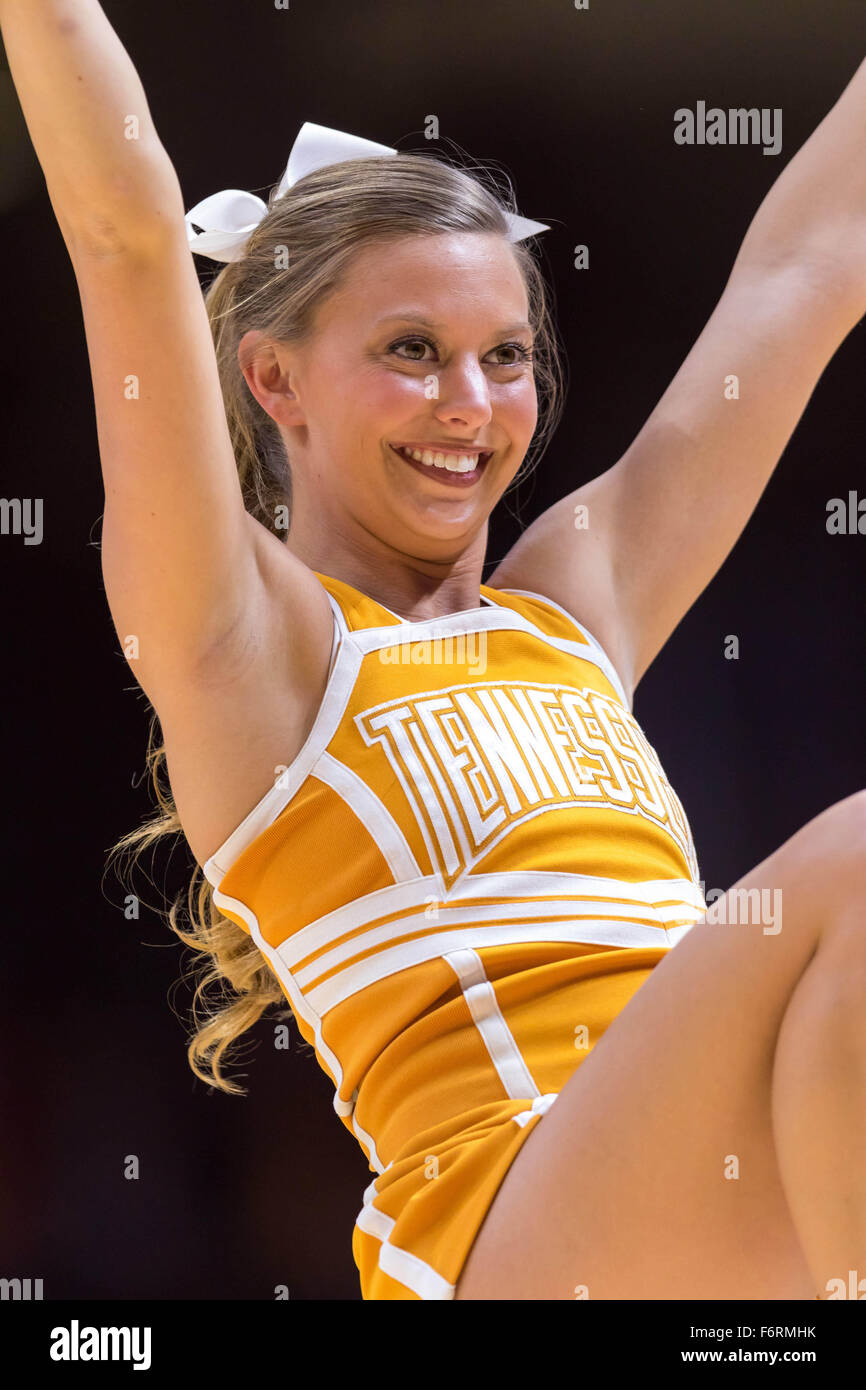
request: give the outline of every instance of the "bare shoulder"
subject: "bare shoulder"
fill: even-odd
[[[608,519],[604,514],[602,489],[590,484],[555,503],[525,530],[487,579],[488,588],[517,591],[535,594],[558,605],[598,642],[615,667],[631,704],[635,686],[633,654],[629,631],[618,610]],[[575,512],[580,505],[589,507],[593,523],[586,529],[575,528]]]

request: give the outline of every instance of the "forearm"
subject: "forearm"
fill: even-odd
[[[755,214],[739,253],[737,264],[751,270],[757,267],[797,263],[823,273],[861,306],[860,313],[866,312],[866,62],[865,58],[834,105],[777,178]]]
[[[141,82],[130,59],[97,0],[0,0],[0,25],[14,84],[60,227],[124,235],[183,214],[182,196],[174,168],[156,133]]]

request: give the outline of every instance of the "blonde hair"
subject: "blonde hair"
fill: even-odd
[[[266,215],[252,234],[240,259],[227,263],[209,283],[205,295],[226,415],[246,509],[284,542],[288,533],[282,519],[291,513],[291,477],[288,457],[278,428],[247,387],[238,360],[238,343],[249,329],[260,329],[267,338],[299,345],[313,334],[316,310],[339,285],[362,247],[412,235],[428,236],[449,232],[509,233],[503,210],[517,211],[507,175],[504,189],[496,188],[491,170],[482,166],[462,169],[434,155],[399,154],[345,161],[307,174],[277,200],[272,189]],[[193,1033],[186,1048],[190,1067],[200,1079],[230,1094],[246,1093],[222,1071],[226,1052],[270,1005],[287,1002],[277,980],[251,937],[215,907],[212,888],[198,865],[186,891],[174,899],[166,923],[197,956],[197,983],[192,1003]],[[510,493],[537,463],[562,415],[564,374],[543,275],[530,250],[524,244],[510,243],[526,287],[534,342],[534,371],[540,422]],[[145,764],[159,809],[150,820],[123,836],[110,850],[107,865],[127,850],[134,861],[164,837],[183,833],[168,783],[161,785],[166,759],[156,712],[152,712]],[[191,927],[180,925],[185,911]]]

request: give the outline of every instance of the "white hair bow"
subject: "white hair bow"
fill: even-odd
[[[229,188],[206,197],[185,214],[190,251],[217,261],[228,262],[240,258],[249,237],[268,212],[267,204],[255,194]],[[294,143],[276,194],[278,199],[302,177],[313,170],[351,159],[396,155],[398,150],[335,129],[304,122]],[[509,227],[508,240],[517,242],[548,229],[548,225],[518,216],[502,209]],[[204,229],[200,232],[193,231],[193,224]]]

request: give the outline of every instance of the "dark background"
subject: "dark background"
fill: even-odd
[[[6,70],[0,73],[2,182],[0,232],[6,311],[2,342],[4,497],[44,497],[44,543],[0,536],[4,586],[3,851],[2,1275],[43,1279],[46,1298],[270,1299],[280,1283],[297,1299],[359,1298],[350,1234],[371,1170],[332,1110],[332,1085],[292,1031],[292,1051],[275,1051],[272,1021],[259,1024],[244,1072],[248,1098],[212,1093],[188,1071],[184,1048],[189,989],[172,990],[185,961],[180,946],[153,910],[125,921],[122,884],[103,872],[107,848],[152,810],[142,778],[149,708],[121,656],[104,597],[98,548],[103,497],[86,348],[76,283]],[[512,173],[522,214],[553,224],[541,241],[572,377],[566,418],[522,499],[523,522],[617,460],[642,426],[712,312],[745,231],[763,196],[842,91],[866,52],[866,4],[859,0],[808,3],[695,0],[594,0],[584,13],[567,0],[295,0],[282,12],[266,0],[106,0],[104,7],[140,73],[157,128],[180,176],[187,207],[220,188],[266,191],[279,179],[300,124],[307,119],[405,149],[426,149],[424,117],[437,114],[443,136]],[[864,536],[826,534],[827,499],[864,491],[864,323],[860,322],[831,361],[742,539],[638,687],[635,711],[688,810],[706,886],[726,888],[824,808],[866,784],[863,726]],[[783,108],[783,152],[766,157],[759,146],[680,147],[673,142],[673,111],[703,99],[710,105]],[[184,842],[155,862],[155,884],[174,895],[194,866]],[[519,534],[516,520],[495,515],[488,556],[495,563]],[[574,244],[590,245],[590,271],[573,269]],[[124,1155],[140,1156],[140,1180],[123,1178]],[[724,637],[740,636],[740,660],[723,659]]]

